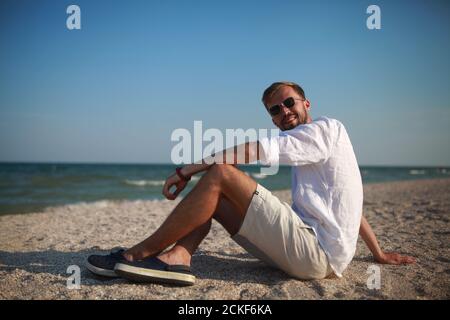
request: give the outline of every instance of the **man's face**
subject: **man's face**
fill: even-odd
[[[305,124],[311,122],[311,120],[307,112],[310,107],[310,103],[308,100],[304,100],[294,89],[288,86],[283,86],[269,99],[268,99],[266,104],[267,111],[271,107],[275,105],[280,105],[281,107],[280,112],[276,115],[271,115],[273,123],[281,130],[283,131],[292,129],[301,124]],[[282,104],[286,99],[291,97],[295,99],[295,105],[290,108],[288,108]]]

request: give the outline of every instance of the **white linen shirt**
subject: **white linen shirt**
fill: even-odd
[[[337,120],[325,117],[321,117],[308,124],[300,125],[293,129],[280,132],[279,136],[259,139],[261,147],[261,163],[267,165],[284,164],[292,166],[291,172],[292,180],[292,208],[306,225],[312,227],[320,244],[327,255],[330,264],[335,274],[340,278],[355,254],[361,219],[363,200],[363,190],[360,172],[350,139],[343,124]]]

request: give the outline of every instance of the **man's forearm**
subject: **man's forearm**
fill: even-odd
[[[182,172],[184,175],[191,176],[199,172],[205,171],[211,166],[216,163],[223,164],[228,164],[232,165],[253,163],[259,160],[258,154],[259,154],[259,142],[251,142],[229,148],[206,158],[202,159],[201,163],[198,163],[187,165],[182,168]]]
[[[383,252],[380,247],[376,237],[372,229],[368,223],[364,216],[362,216],[361,220],[360,231],[359,233],[372,253],[376,259],[380,258],[382,256]]]

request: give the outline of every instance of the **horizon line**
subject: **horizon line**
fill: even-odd
[[[169,165],[176,166],[178,165],[168,162],[101,162],[91,161],[93,162],[85,161],[4,161],[0,160],[0,164],[39,164],[62,165]],[[450,168],[450,165],[419,165],[397,164],[358,164],[359,167],[386,167],[409,168]],[[240,165],[257,166],[262,166],[257,164],[242,164]],[[278,165],[281,167],[292,167],[289,165]],[[182,164],[178,166],[189,165],[187,164]]]

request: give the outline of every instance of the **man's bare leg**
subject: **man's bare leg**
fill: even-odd
[[[199,227],[210,221],[219,205],[220,199],[225,196],[233,206],[239,218],[240,224],[244,220],[247,209],[251,201],[253,194],[256,189],[256,182],[238,169],[230,165],[222,165],[215,164],[203,176],[191,192],[180,202],[161,226],[149,237],[140,243],[126,251],[123,255],[129,260],[139,260],[149,256],[156,255],[172,244],[186,236]]]
[[[202,225],[178,241],[172,249],[158,256],[159,259],[171,265],[181,264],[182,265],[190,265],[192,256],[202,241],[208,235],[211,225],[211,219],[208,222]],[[239,214],[236,212],[236,208],[223,196],[219,203],[218,207],[214,213],[213,218],[221,224],[228,232],[231,236],[237,233],[242,223]]]

